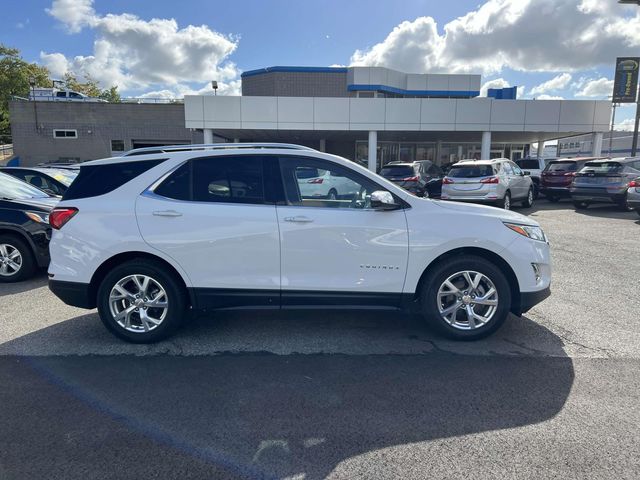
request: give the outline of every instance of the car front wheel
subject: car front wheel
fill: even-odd
[[[466,255],[449,260],[438,265],[425,282],[421,294],[421,304],[423,313],[429,323],[441,333],[448,337],[460,340],[476,340],[487,336],[494,332],[503,324],[509,313],[511,305],[511,292],[506,276],[497,266],[484,258]]]
[[[134,343],[153,343],[168,337],[179,327],[185,314],[185,295],[181,286],[162,264],[152,261],[135,260],[118,266],[106,275],[98,290],[98,309],[101,319],[108,330],[121,339]]]
[[[522,204],[525,208],[531,208],[534,202],[534,194],[533,187],[529,189],[526,199],[524,200]]]

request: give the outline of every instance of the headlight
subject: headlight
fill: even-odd
[[[540,227],[534,226],[524,225],[509,223],[504,223],[505,226],[509,228],[515,232],[531,239],[546,242],[546,237],[543,231]]]
[[[29,211],[25,211],[26,216],[30,218],[32,220],[38,223],[42,223],[47,224],[49,223],[49,214],[44,212]]]

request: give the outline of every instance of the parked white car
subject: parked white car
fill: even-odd
[[[308,198],[325,198],[330,200],[334,200],[348,196],[356,195],[360,189],[360,185],[346,177],[340,175],[336,172],[314,168],[300,169],[296,171],[297,179],[301,195]]]
[[[535,194],[531,178],[525,174],[520,167],[510,160],[505,158],[499,158],[490,160],[464,160],[457,163],[452,166],[443,180],[441,199],[491,204],[509,210],[514,202],[521,202],[523,206],[529,207],[533,205]]]
[[[83,308],[97,307],[104,325],[118,337],[135,343],[155,342],[169,336],[183,322],[187,309],[270,308],[359,308],[406,309],[418,311],[441,332],[456,339],[476,339],[494,332],[511,312],[519,315],[550,295],[551,272],[548,242],[539,224],[526,216],[486,206],[458,204],[415,197],[389,181],[348,160],[300,146],[277,144],[224,144],[218,145],[166,148],[162,152],[106,159],[83,163],[79,175],[49,217],[53,228],[49,273],[51,290],[66,303]],[[299,179],[312,168],[352,181],[358,188],[335,199],[304,195]]]
[[[29,99],[35,101],[60,101],[83,102],[106,103],[108,102],[102,98],[90,97],[81,93],[66,89],[48,88],[34,88],[29,95]]]

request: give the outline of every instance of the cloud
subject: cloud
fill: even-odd
[[[557,71],[568,72],[613,63],[615,55],[634,55],[640,48],[640,9],[624,7],[615,3],[598,0],[488,0],[476,9],[445,24],[440,32],[433,17],[422,17],[400,23],[381,42],[363,50],[356,50],[351,58],[352,65],[377,65],[413,72],[478,72],[487,74],[499,72],[506,67],[520,71]],[[551,19],[561,19],[563,28],[558,28],[558,22]]]
[[[91,25],[97,18],[93,6],[93,0],[54,0],[50,8],[45,9],[46,12],[64,24],[70,33],[76,33],[82,30],[86,26]]]
[[[486,97],[489,88],[505,88],[510,87],[509,82],[503,78],[498,78],[487,81],[483,84],[480,91],[480,97]]]
[[[183,98],[186,95],[214,95],[211,84],[208,82],[199,88],[192,88],[182,85],[178,85],[172,89],[165,89],[148,91],[137,96],[140,98],[175,99]],[[218,86],[217,95],[240,95],[241,89],[241,80],[237,79],[229,82],[218,82]]]
[[[635,119],[631,118],[627,118],[629,119],[625,119],[620,122],[615,124],[614,126],[614,130],[619,131],[633,131],[634,129],[635,123]]]
[[[215,79],[226,84],[238,78],[239,71],[234,63],[227,60],[237,47],[238,38],[221,34],[204,25],[197,26],[191,25],[180,28],[175,19],[158,19],[144,20],[129,13],[100,15],[93,9],[93,0],[55,0],[47,12],[62,23],[70,33],[75,33],[87,27],[96,33],[91,55],[68,58],[60,53],[41,52],[41,61],[59,74],[63,68],[81,76],[88,74],[105,86],[116,85],[122,90],[143,89],[155,86],[179,86],[189,83],[202,83]]]
[[[571,82],[572,76],[566,72],[555,77],[532,88],[529,94],[533,96],[539,95],[551,91],[560,90],[564,88]]]
[[[64,55],[60,53],[56,53],[48,54],[44,52],[40,52],[40,57],[41,61],[45,67],[49,70],[51,74],[54,79],[60,79],[69,71],[70,67],[70,63]]]
[[[603,97],[612,96],[613,90],[614,81],[610,80],[605,77],[593,80],[585,80],[582,85],[582,90],[576,93],[575,96],[586,97]]]
[[[564,97],[560,96],[555,96],[546,94],[543,94],[536,96],[537,101],[538,100],[564,100]]]

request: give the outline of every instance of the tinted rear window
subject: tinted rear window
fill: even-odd
[[[527,170],[525,169],[539,169],[540,167],[538,160],[534,159],[520,159],[515,162],[520,168]]]
[[[384,177],[409,176],[414,175],[413,167],[409,166],[389,166],[381,168],[380,175]]]
[[[125,162],[118,162],[101,165],[85,166],[81,167],[79,174],[64,194],[63,200],[68,200],[93,197],[108,193],[116,189],[150,169],[158,165],[167,159],[156,159],[152,160]]]
[[[491,165],[467,165],[463,166],[452,166],[448,174],[449,177],[462,178],[467,178],[482,177],[494,175],[493,169]]]
[[[565,171],[571,172],[572,171],[576,171],[578,166],[577,162],[570,161],[568,162],[552,162],[547,166],[546,171],[556,172]]]
[[[581,172],[607,173],[616,173],[621,171],[623,167],[620,163],[616,162],[587,162]]]

